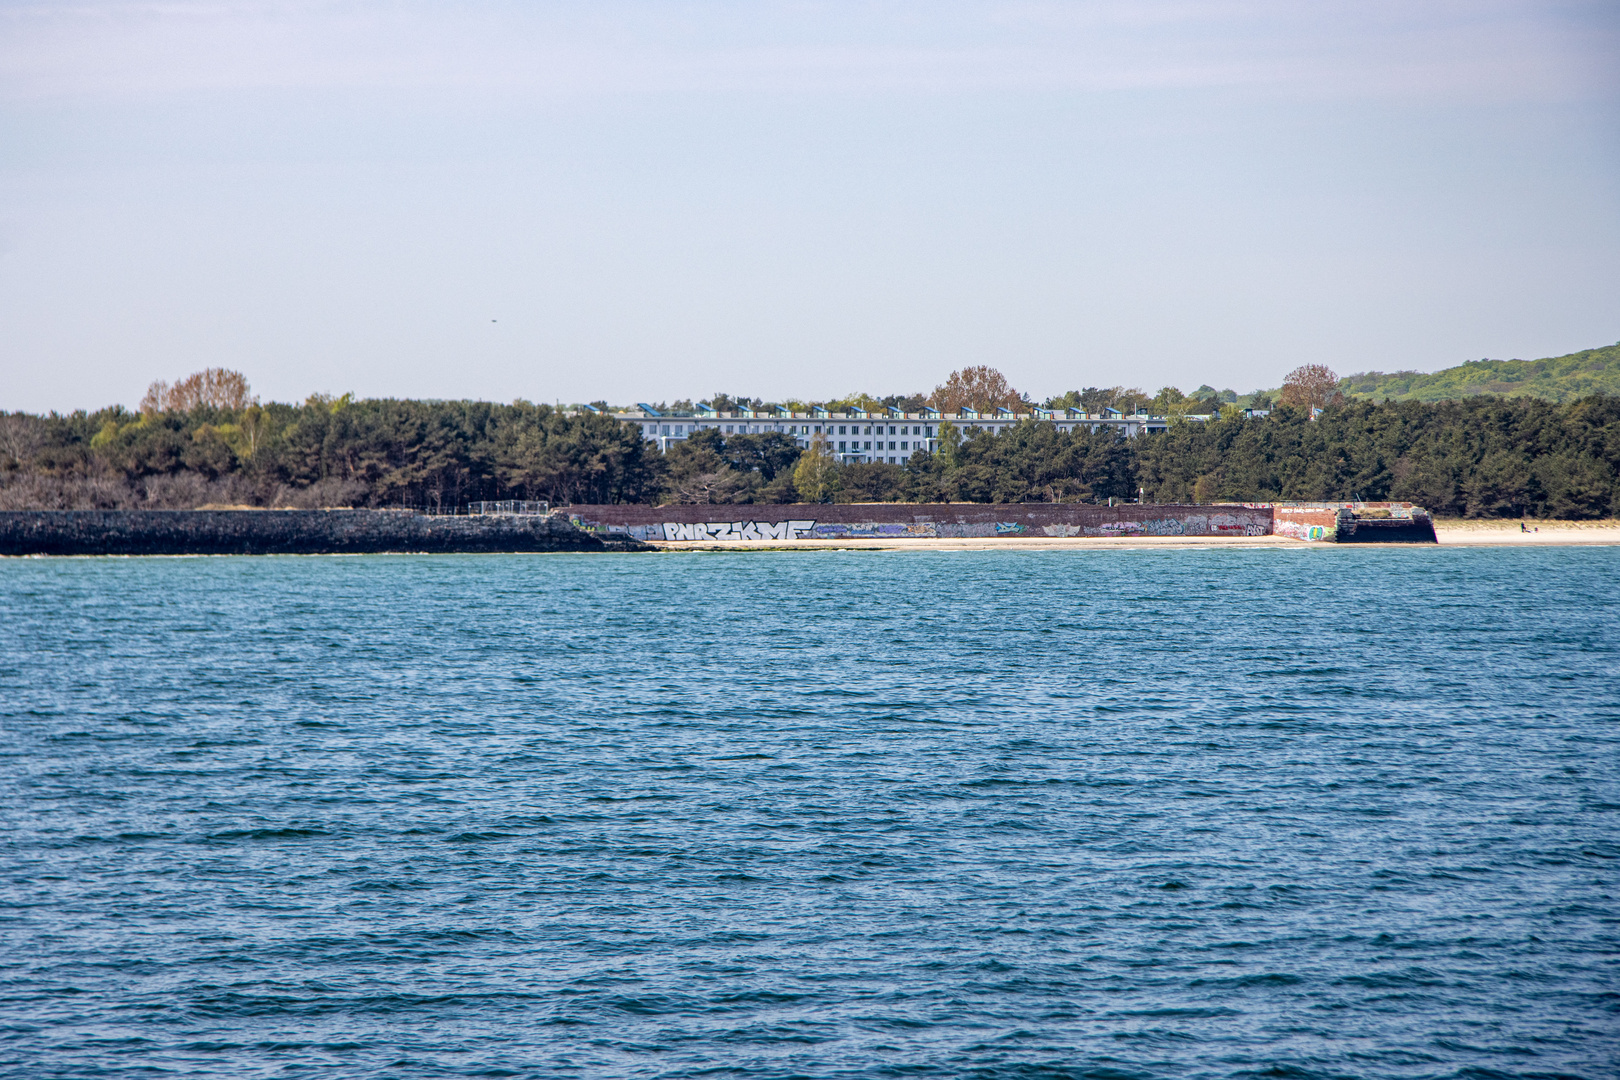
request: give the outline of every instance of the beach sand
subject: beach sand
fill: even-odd
[[[959,539],[904,538],[894,539],[727,541],[654,541],[654,546],[671,551],[827,550],[945,550],[960,551],[997,550],[1075,550],[1217,548],[1334,549],[1340,545],[1320,542],[1305,542],[1278,536],[1256,537],[1145,537],[1083,538],[1021,537]],[[1620,545],[1620,521],[1575,522],[1527,520],[1526,526],[1539,532],[1521,533],[1518,521],[1436,520],[1437,534],[1441,546],[1499,546]]]
[[[1513,520],[1435,519],[1437,535],[1441,545],[1461,546],[1620,545],[1620,521],[1612,520],[1588,521],[1570,521],[1527,519],[1523,524],[1536,532],[1521,532],[1519,521]]]

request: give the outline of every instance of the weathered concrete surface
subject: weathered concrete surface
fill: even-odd
[[[1278,505],[1271,508],[1274,516],[1273,530],[1275,534],[1298,540],[1334,540],[1339,516],[1340,507],[1336,505],[1318,504]]]
[[[893,539],[966,539],[1032,537],[1070,538],[1219,536],[1252,537],[1269,535],[1273,527],[1270,507],[1235,504],[1207,505],[1130,504],[1111,507],[1085,504],[892,504],[615,505],[572,506],[564,512],[582,526],[605,535],[623,535],[652,542]]]
[[[1434,526],[1426,510],[1410,502],[1344,502],[1340,503],[1301,503],[1277,504],[1273,506],[1274,521],[1273,530],[1276,534],[1302,540],[1321,540],[1340,543],[1437,543]]]
[[[509,552],[652,550],[626,536],[602,537],[576,527],[564,515],[536,516],[441,517],[406,512],[363,510],[204,510],[184,511],[103,510],[97,511],[0,511],[0,555],[170,555]]]
[[[1438,543],[1438,538],[1432,521],[1426,513],[1420,513],[1404,518],[1386,518],[1364,517],[1342,510],[1336,526],[1335,540],[1339,543]]]

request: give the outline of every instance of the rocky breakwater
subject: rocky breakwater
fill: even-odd
[[[409,553],[584,552],[654,550],[627,536],[605,537],[577,527],[564,515],[432,516],[406,511],[346,510],[152,510],[0,511],[0,555],[224,555]]]

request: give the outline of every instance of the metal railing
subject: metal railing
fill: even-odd
[[[493,500],[488,501],[408,503],[395,504],[382,509],[413,512],[428,516],[543,516],[552,513],[552,504],[546,501],[530,500]]]
[[[466,514],[477,516],[516,516],[545,515],[551,513],[551,504],[545,501],[529,500],[470,501],[466,506]]]

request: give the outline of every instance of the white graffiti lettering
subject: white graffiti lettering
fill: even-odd
[[[762,522],[752,521],[687,523],[663,522],[661,539],[674,541],[739,540],[747,541],[800,539],[811,533],[815,525],[815,520],[794,520],[779,522]]]

